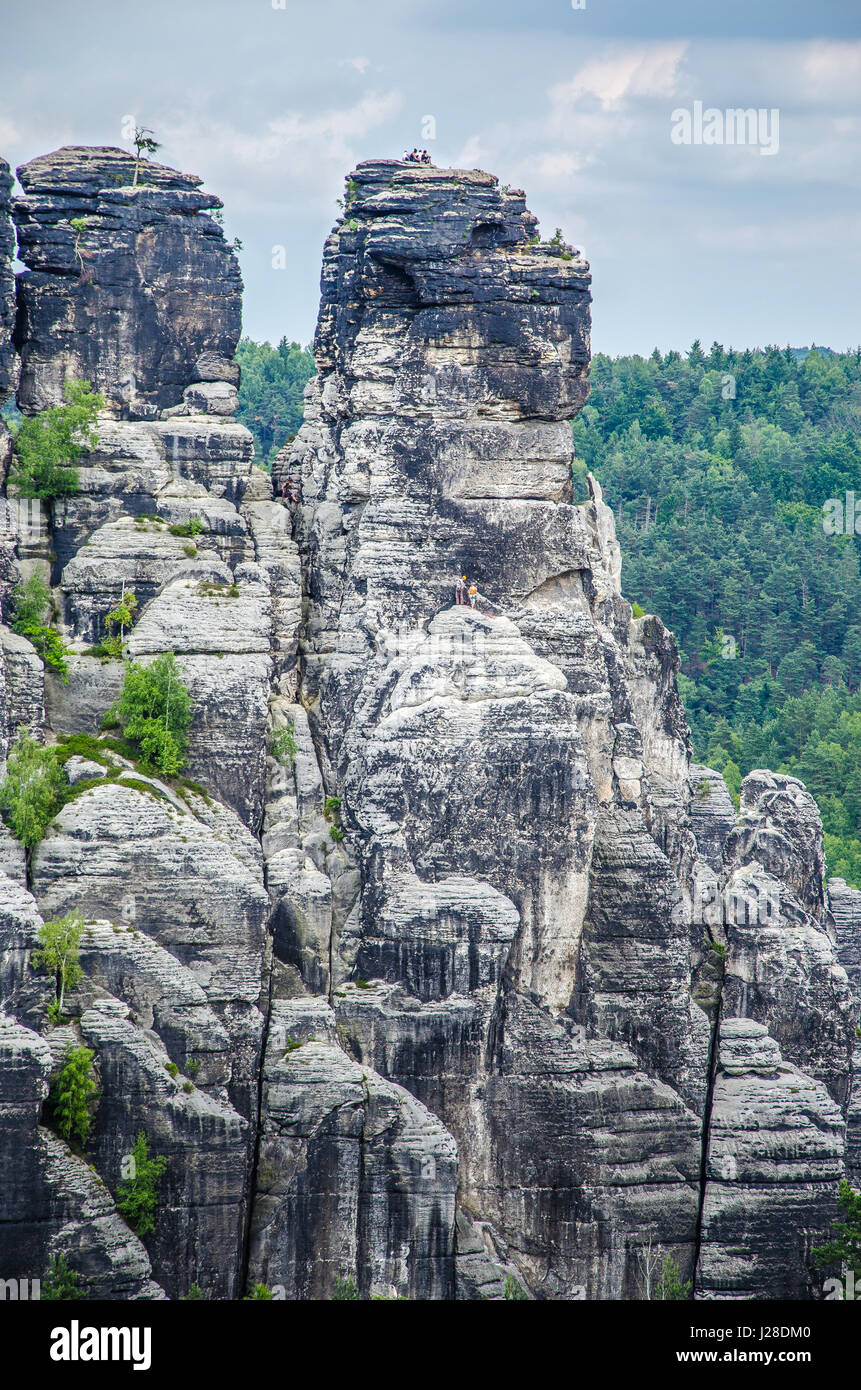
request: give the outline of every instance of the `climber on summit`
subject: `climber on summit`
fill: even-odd
[[[457,579],[455,595],[457,605],[467,605],[467,576],[464,574]]]

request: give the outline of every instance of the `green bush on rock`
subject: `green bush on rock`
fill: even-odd
[[[81,979],[82,971],[79,961],[79,947],[85,924],[78,913],[71,913],[62,917],[46,920],[38,933],[39,947],[33,952],[32,961],[34,969],[47,971],[54,976],[56,989],[54,1002],[49,1008],[49,1014],[55,1023],[59,1021],[62,1013],[66,990],[73,987]]]
[[[25,637],[32,643],[43,662],[56,670],[65,684],[68,679],[68,670],[66,660],[69,650],[56,630],[44,622],[45,611],[51,600],[50,590],[37,573],[33,573],[27,580],[16,585],[12,595],[14,610],[12,629],[18,634]]]
[[[28,852],[42,839],[45,829],[60,807],[65,781],[53,749],[44,748],[34,739],[25,726],[20,727],[17,740],[8,758],[6,776],[0,787],[0,810],[6,823]]]
[[[41,1282],[40,1297],[42,1301],[57,1301],[84,1300],[87,1295],[81,1286],[79,1274],[69,1266],[65,1253],[60,1253],[52,1258],[46,1277]]]
[[[9,479],[21,496],[49,501],[57,497],[73,495],[78,489],[79,477],[74,464],[85,450],[94,448],[98,441],[95,425],[99,412],[105,405],[104,396],[93,391],[89,382],[82,380],[71,380],[65,386],[66,405],[52,407],[24,420],[15,440],[15,455]]]
[[[166,775],[176,775],[185,764],[188,732],[192,717],[192,703],[173,653],[164,653],[148,666],[130,662],[126,670],[123,689],[118,700],[107,712],[102,722],[103,729],[120,724],[124,737],[139,748],[144,760]]]
[[[145,1133],[141,1130],[136,1137],[131,1158],[131,1173],[121,1186],[117,1195],[117,1208],[134,1232],[141,1238],[154,1230],[157,1205],[157,1190],[159,1181],[168,1161],[163,1157],[150,1157],[148,1141]]]
[[[93,1051],[87,1048],[70,1045],[66,1052],[61,1070],[50,1094],[50,1105],[57,1132],[69,1143],[76,1141],[83,1148],[89,1135],[92,1117],[91,1110],[98,1091],[93,1075]]]

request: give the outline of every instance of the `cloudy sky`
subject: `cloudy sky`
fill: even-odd
[[[0,112],[0,151],[14,166],[66,143],[122,145],[129,117],[154,130],[162,145],[159,160],[199,175],[224,200],[226,231],[243,239],[244,330],[256,338],[310,340],[316,315],[321,245],[335,218],[345,175],[361,158],[397,156],[415,144],[426,146],[437,164],[488,169],[506,183],[523,188],[546,236],[558,226],[590,259],[594,276],[593,349],[614,353],[688,346],[695,337],[731,345],[821,343],[842,349],[861,342],[858,311],[861,276],[861,3],[857,0],[586,0],[578,9],[568,0],[152,0],[136,5],[107,0],[1,0],[4,57]],[[749,107],[763,114],[759,143],[696,143],[695,103],[707,112]],[[678,111],[691,112],[691,143],[673,142],[682,126]],[[285,247],[286,269],[273,269],[273,247]],[[712,138],[723,124],[707,116]]]

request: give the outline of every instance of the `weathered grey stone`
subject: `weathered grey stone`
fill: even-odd
[[[855,1007],[853,1020],[856,1025],[856,1035],[853,1039],[853,1047],[850,1097],[846,1110],[847,1132],[847,1177],[854,1188],[861,1188],[861,1048],[857,1040],[858,1017],[861,1013],[861,892],[848,886],[843,878],[833,877],[828,880],[828,899],[835,927],[838,960],[847,974]]]
[[[426,883],[413,874],[401,873],[384,882],[370,912],[370,920],[362,938],[357,967],[361,974],[400,980],[411,994],[424,1001],[498,985],[520,923],[519,912],[510,900],[484,882],[458,875]]]
[[[672,1089],[641,1071],[627,1047],[602,1040],[583,1040],[518,995],[512,995],[496,1027],[498,1065],[482,1085],[488,1135],[485,1146],[461,1145],[461,1196],[472,1211],[483,1211],[507,1242],[511,1257],[531,1290],[551,1298],[608,1298],[643,1297],[646,1283],[645,1251],[659,1247],[672,1255],[684,1279],[690,1277],[693,1263],[701,1124]],[[547,1240],[548,1228],[555,1231],[552,1247]]]
[[[323,1000],[276,1001],[272,1009],[264,1069],[257,1193],[251,1239],[250,1282],[264,1281],[287,1297],[332,1297],[336,1279],[354,1279],[360,1294],[420,1298],[451,1298],[454,1293],[454,1232],[457,1156],[454,1141],[437,1119],[406,1091],[351,1060],[337,1044],[334,1016]]]
[[[47,720],[52,732],[58,735],[71,735],[79,733],[96,734],[99,730],[102,717],[120,695],[123,681],[123,666],[119,660],[105,661],[73,652],[67,658],[68,676],[65,684],[49,672],[45,682],[45,703]]]
[[[691,763],[688,776],[691,791],[690,810],[691,829],[696,839],[699,857],[718,873],[722,869],[724,844],[736,821],[736,813],[728,790],[721,774],[698,764]]]
[[[756,860],[768,874],[782,882],[804,910],[818,923],[822,923],[827,910],[825,895],[825,865],[821,821],[815,800],[799,780],[786,775],[757,770],[750,773],[742,783],[740,801],[740,821],[725,841],[724,852],[727,861],[741,866]]]
[[[576,1013],[597,1035],[626,1041],[646,1069],[675,1087],[699,1114],[705,1106],[709,1029],[694,1022],[690,992],[689,929],[681,888],[666,858],[647,831],[640,813],[632,808],[605,808],[598,818],[590,870],[590,894],[579,961],[579,984]]]
[[[1,405],[16,387],[18,372],[18,361],[12,345],[12,336],[16,315],[15,283],[12,265],[15,254],[15,234],[10,215],[11,193],[13,181],[8,162],[0,157],[0,403]],[[5,448],[4,439],[0,436],[0,462],[4,461]],[[0,482],[5,475],[5,469],[0,469]],[[1,432],[5,437],[5,425]]]
[[[78,461],[79,491],[71,497],[57,500],[53,507],[53,542],[58,572],[74,558],[81,546],[103,526],[129,516],[143,526],[142,538],[151,535],[160,523],[179,524],[198,517],[204,528],[200,535],[178,538],[184,546],[194,545],[203,555],[214,553],[232,564],[249,557],[245,524],[237,514],[234,503],[242,498],[250,478],[253,441],[249,431],[236,423],[196,416],[174,422],[136,422],[113,420],[104,412],[98,420],[96,447]],[[130,559],[141,537],[132,541],[115,535],[109,542],[122,560],[121,542],[125,539]]]
[[[842,1107],[848,1099],[858,1006],[839,960],[836,933],[824,886],[823,828],[815,801],[797,779],[759,771],[750,774],[742,784],[740,821],[726,838],[719,895],[728,950],[723,1005],[724,1016],[754,1018],[766,1026],[787,1060],[824,1083]]]
[[[126,923],[88,922],[81,944],[81,960],[85,976],[72,997],[83,1007],[88,1007],[106,992],[129,1005],[131,1021],[139,1028],[157,1035],[172,1060],[186,1076],[193,1076],[196,1085],[225,1100],[231,1071],[230,1036],[208,1003],[205,992],[191,970],[149,936],[135,928],[136,905],[130,896],[123,905]]]
[[[26,886],[26,861],[24,849],[4,824],[0,823],[0,871],[7,877],[23,886]]]
[[[44,727],[44,667],[32,644],[0,623],[0,768],[4,767],[6,758],[19,730],[23,726],[41,741]]]
[[[38,1124],[52,1066],[51,1051],[44,1039],[0,1012],[0,1167],[3,1219],[0,1229],[0,1257],[5,1278],[45,1280],[52,1256],[63,1254],[80,1277],[88,1299],[160,1299],[165,1294],[153,1280],[146,1250],[117,1213],[111,1195],[99,1177],[59,1139]]]
[[[171,534],[166,525],[136,523],[127,517],[98,528],[63,570],[62,585],[66,598],[66,620],[73,634],[93,642],[105,635],[103,620],[120,599],[124,586],[135,593],[140,610],[167,585],[184,577],[188,581],[229,586],[232,581],[232,572],[222,561],[217,544]]]
[[[295,698],[297,679],[298,634],[302,619],[302,597],[301,574],[298,548],[292,539],[289,512],[279,503],[268,500],[271,484],[267,474],[259,478],[260,470],[256,470],[257,477],[252,478],[241,509],[253,541],[256,560],[268,581],[272,614],[271,653],[274,665],[272,681],[274,690],[284,697]],[[266,500],[251,500],[256,481],[265,487]]]
[[[230,1101],[247,1117],[256,1103],[256,1073],[263,1022],[257,1006],[261,990],[267,898],[259,878],[235,856],[227,839],[214,832],[187,809],[183,814],[154,787],[151,795],[119,783],[89,788],[60,811],[54,825],[34,853],[32,867],[33,892],[44,914],[55,915],[77,909],[88,918],[106,918],[120,924],[133,910],[136,929],[153,937],[191,971],[231,1039]]]
[[[167,1158],[167,1166],[158,1184],[158,1222],[146,1241],[156,1278],[172,1298],[184,1293],[196,1282],[210,1299],[235,1297],[241,1255],[248,1155],[248,1124],[230,1106],[196,1088],[185,1077],[170,1075],[168,1054],[115,1009],[100,1007],[100,1001],[81,1016],[80,1027],[85,1042],[96,1051],[103,1089],[90,1146],[97,1169],[114,1190],[123,1178],[123,1159],[132,1153],[136,1133],[145,1132],[152,1154]]]
[[[124,666],[83,655],[125,587],[139,598],[126,654],[144,663],[174,651],[193,699],[188,771],[201,788],[74,756],[65,765],[73,795],[32,855],[30,896],[20,847],[0,839],[0,1001],[26,1027],[12,1140],[46,1150],[36,1128],[46,1075],[81,1038],[95,1049],[102,1092],[88,1154],[112,1191],[138,1130],[170,1161],[149,1246],[159,1284],[173,1297],[200,1282],[206,1296],[241,1297],[245,1275],[288,1298],[331,1297],[337,1278],[355,1278],[361,1297],[504,1298],[508,1279],[534,1299],[650,1298],[665,1255],[704,1297],[808,1297],[810,1248],[827,1234],[839,1175],[861,1173],[861,1104],[853,1078],[860,911],[845,884],[825,896],[821,827],[813,800],[796,779],[760,771],[745,779],[739,818],[720,775],[692,763],[674,639],[655,615],[636,618],[621,593],[621,557],[611,514],[593,477],[586,503],[572,505],[570,420],[587,393],[589,270],[574,249],[538,240],[523,198],[485,174],[382,161],[359,165],[348,187],[349,212],[326,242],[321,309],[303,427],[267,475],[252,464],[252,436],[230,418],[236,403],[233,263],[194,179],[144,163],[141,188],[127,187],[133,161],[122,152],[67,150],[30,165],[19,217],[31,271],[21,280],[25,409],[57,399],[64,370],[91,367],[109,398],[75,496],[57,501],[35,537],[0,546],[0,598],[23,572],[50,572],[74,649],[68,686],[48,677],[46,735],[93,731],[118,692]],[[129,1244],[107,1188],[83,1189],[77,1159],[61,1233],[109,1296],[157,1296],[140,1243]],[[83,912],[82,979],[66,996],[67,1024],[46,1026],[54,982],[31,966],[42,915]],[[37,1160],[0,1223],[39,1269],[56,1246],[57,1198]],[[0,708],[5,743],[20,712],[42,737],[41,662],[4,638]],[[475,608],[453,602],[463,572],[481,590]],[[70,217],[89,218],[76,250]]]
[[[217,198],[199,192],[200,180],[144,159],[135,177],[135,158],[122,149],[69,146],[31,161],[17,170],[26,195],[14,201],[20,255],[29,270],[19,281],[21,319],[18,329],[22,366],[19,398],[23,409],[34,411],[62,402],[63,382],[70,376],[87,379],[105,395],[115,410],[147,419],[180,402],[184,387],[196,378],[195,364],[204,352],[231,359],[239,338],[241,278],[236,257],[210,213],[222,205]],[[87,224],[79,234],[70,222],[80,218]]]
[[[818,1289],[812,1269],[811,1250],[830,1236],[830,1225],[837,1215],[836,1189],[844,1164],[844,1128],[842,1116],[823,1085],[783,1061],[779,1048],[759,1022],[729,1018],[721,1024],[719,1061],[712,1106],[702,1222],[702,1236],[695,1295],[706,1299],[807,1298]]]
[[[516,1285],[527,1300],[532,1296],[522,1287],[520,1271],[508,1261],[505,1244],[489,1222],[475,1221],[460,1207],[457,1213],[456,1241],[456,1298],[467,1301],[498,1301],[506,1299],[506,1290]]]
[[[727,957],[723,994],[724,1017],[752,1018],[765,1025],[785,1058],[825,1084],[838,1105],[845,1105],[848,1095],[858,1007],[830,936],[821,927],[821,923],[806,913],[781,884],[752,863],[734,871],[725,886]]]
[[[828,879],[828,899],[835,926],[838,958],[849,979],[856,1000],[861,1000],[861,891],[849,887],[842,878],[834,877]]]
[[[186,387],[183,393],[183,400],[189,411],[218,416],[232,416],[238,408],[238,397],[236,389],[229,383],[220,381],[196,382]]]

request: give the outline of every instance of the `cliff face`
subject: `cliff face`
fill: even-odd
[[[4,405],[17,384],[19,363],[12,344],[12,335],[15,319],[15,283],[12,265],[15,252],[15,234],[11,216],[11,191],[13,182],[8,163],[0,157],[0,408]],[[4,506],[0,524],[0,602],[5,613],[5,603],[17,577],[17,568],[15,563],[13,527],[8,509]],[[0,419],[0,486],[4,485],[11,456],[11,437],[4,421]]]
[[[211,1297],[268,1282],[276,1297],[330,1297],[338,1279],[355,1279],[361,1295],[501,1298],[508,1276],[535,1298],[648,1298],[667,1252],[701,1298],[806,1296],[811,1248],[829,1231],[850,1122],[849,1172],[857,1165],[853,1046],[859,988],[851,889],[830,905],[816,805],[795,779],[751,773],[738,816],[718,774],[692,765],[672,635],[652,616],[635,619],[622,595],[611,511],[591,479],[584,503],[572,498],[570,421],[588,393],[590,273],[571,247],[540,241],[521,194],[480,173],[378,161],[351,175],[344,218],[326,241],[316,348],[318,375],[306,393],[306,419],[273,470],[294,500],[282,507],[232,418],[235,280],[197,179],[148,164],[132,188],[132,160],[117,150],[65,150],[31,163],[19,209],[21,401],[27,409],[58,399],[65,373],[90,377],[110,398],[80,488],[51,515],[52,580],[74,654],[67,687],[6,636],[6,737],[20,708],[44,737],[94,731],[122,682],[120,662],[101,663],[84,652],[130,585],[141,613],[127,644],[136,660],[173,650],[195,705],[189,770],[201,791],[143,779],[115,750],[103,765],[71,757],[66,776],[80,786],[35,851],[27,873],[9,838],[1,844],[0,984],[10,1047],[21,1060],[13,1094],[0,1072],[0,1104],[11,1105],[33,1159],[3,1227],[17,1257],[39,1265],[68,1238],[116,1286],[174,1297],[198,1281]],[[132,1247],[94,1247],[84,1194],[38,1154],[62,1151],[65,1169],[81,1162],[39,1123],[44,1085],[69,1039],[95,1050],[103,1092],[86,1155],[111,1207],[124,1159],[141,1127],[168,1161],[155,1232]],[[49,982],[30,963],[41,919],[77,908],[85,915],[84,978],[70,998],[71,1024],[52,1030],[45,1016]],[[475,608],[455,603],[455,583],[465,573],[481,595]],[[289,728],[295,752],[276,759],[272,737]],[[88,223],[76,251],[67,220],[81,211]],[[62,1233],[50,1223],[61,1201],[70,1211]],[[118,295],[137,326],[120,329]]]
[[[11,339],[15,316],[15,286],[12,264],[15,251],[15,233],[10,213],[13,179],[7,162],[0,158],[0,403],[4,402],[16,384],[16,361]]]
[[[63,401],[63,384],[70,376],[88,379],[123,414],[132,418],[156,418],[160,410],[179,404],[189,383],[238,382],[238,370],[231,361],[240,332],[241,279],[236,259],[210,214],[222,205],[216,197],[199,192],[201,180],[142,159],[136,171],[134,157],[121,149],[70,147],[36,159],[17,170],[25,196],[14,201],[20,253],[30,273],[20,278],[20,320],[17,332],[23,360],[18,402],[29,413]]]

